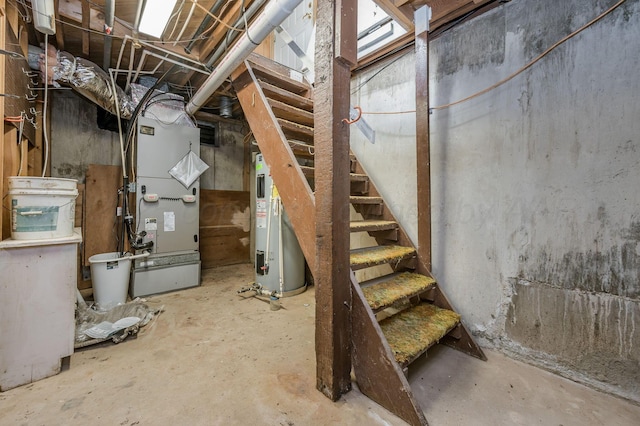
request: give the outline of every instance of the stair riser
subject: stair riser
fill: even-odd
[[[354,195],[367,194],[369,191],[369,182],[367,181],[359,181],[355,182],[351,182],[351,194]]]
[[[374,237],[377,241],[381,240],[397,242],[398,240],[398,236],[399,234],[397,229],[392,230],[374,231],[369,231],[369,234]]]
[[[400,261],[384,262],[374,263],[362,265],[352,265],[351,269],[355,271],[388,263],[394,271],[401,271],[407,269],[413,270],[417,267],[415,256],[414,258],[404,259],[398,260]]]
[[[383,213],[383,208],[382,204],[354,204],[355,211],[359,213],[366,219],[374,217],[380,217]]]

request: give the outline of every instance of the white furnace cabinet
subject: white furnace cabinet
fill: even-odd
[[[130,292],[132,297],[144,296],[198,286],[200,282],[199,224],[199,180],[195,180],[190,186],[186,187],[168,172],[191,151],[199,156],[200,148],[200,134],[198,128],[167,124],[149,118],[139,117],[138,122],[136,213],[137,232],[144,232],[143,243],[153,242],[150,257],[135,260],[133,269]]]
[[[62,359],[73,355],[74,347],[75,323],[74,317],[77,279],[77,246],[81,241],[80,228],[76,228],[72,236],[52,239],[26,240],[5,240],[0,242],[0,392],[60,373]]]

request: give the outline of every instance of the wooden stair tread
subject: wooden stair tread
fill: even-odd
[[[378,311],[390,306],[397,302],[417,295],[435,286],[435,281],[433,278],[419,274],[407,272],[403,272],[399,274],[393,274],[387,279],[368,286],[363,282],[362,290],[364,295],[372,310]]]
[[[308,166],[300,166],[302,170],[305,177],[309,178],[313,178],[314,176],[314,167]]]
[[[381,197],[359,196],[350,196],[350,203],[353,204],[379,204],[383,203],[383,201]]]
[[[278,73],[277,71],[273,70],[266,66],[251,61],[251,67],[257,78],[270,83],[288,91],[300,95],[309,91],[310,87],[307,83],[298,81],[286,75]]]
[[[282,102],[295,107],[312,113],[314,104],[312,99],[286,90],[263,80],[259,80],[260,85],[266,97],[272,99]]]
[[[305,142],[313,142],[314,132],[313,126],[311,127],[296,123],[280,118],[277,119],[277,120],[282,129],[284,134],[292,139],[299,139]]]
[[[368,175],[365,174],[351,173],[350,176],[352,182],[361,181],[368,181],[369,179]]]
[[[295,156],[299,157],[310,158],[314,158],[314,146],[304,141],[300,141],[291,139],[287,139],[290,147]]]
[[[394,245],[386,245],[384,246],[379,246],[369,247],[351,250],[350,255],[350,266],[355,270],[365,268],[390,262],[398,261],[415,255],[415,249],[411,247],[398,246]]]
[[[364,182],[368,181],[368,177],[369,176],[360,174],[350,173],[350,181],[353,182]],[[314,167],[308,166],[301,166],[301,168],[305,176],[309,178],[313,178],[314,176],[315,171]]]
[[[350,221],[350,232],[367,232],[387,230],[397,229],[398,225],[396,221],[376,220],[361,220],[357,221]]]
[[[440,308],[428,303],[422,303],[416,306],[401,312],[380,322],[380,326],[393,352],[397,362],[403,367],[409,364],[426,351],[460,323],[460,315],[452,311]]]
[[[303,125],[312,128],[314,124],[314,114],[283,102],[270,98],[266,98],[275,116],[278,118],[284,119],[290,122]]]

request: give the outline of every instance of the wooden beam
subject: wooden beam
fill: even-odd
[[[54,4],[55,18],[57,22],[56,27],[56,35],[55,33],[57,48],[59,50],[65,50],[64,31],[59,11],[59,6],[60,0],[54,0]]]
[[[19,25],[21,21],[18,11],[17,7],[17,3],[14,4],[10,3],[5,10],[6,16],[5,18],[9,28],[12,30],[13,34],[17,37],[19,33]]]
[[[200,62],[206,62],[208,57],[218,45],[218,44],[222,42],[228,31],[234,31],[228,29],[226,26],[218,24],[210,35],[200,49]],[[241,16],[242,2],[235,2],[219,17],[224,21],[230,23],[234,17],[238,17]]]
[[[414,28],[412,17],[406,15],[403,10],[399,9],[393,2],[392,0],[373,0],[385,13],[390,16],[408,32],[413,32]]]
[[[89,56],[90,50],[90,33],[89,33],[91,18],[91,9],[88,0],[82,0],[82,25],[83,29],[82,34],[82,52],[84,56]]]
[[[415,39],[416,95],[416,150],[417,172],[417,194],[418,234],[417,249],[419,256],[425,263],[428,269],[431,270],[431,202],[430,162],[429,91],[429,33],[429,6],[423,6],[415,11],[416,34]]]
[[[316,290],[316,330],[315,334],[317,377],[317,389],[334,402],[351,389],[351,318],[350,313],[351,299],[349,253],[349,195],[350,191],[349,128],[341,119],[349,117],[350,66],[356,63],[357,0],[318,0],[315,68],[316,88],[314,92],[315,114],[315,168],[318,172],[315,177],[316,221],[316,269],[314,275]]]
[[[6,182],[4,178],[4,165],[3,156],[5,143],[7,143],[4,133],[5,97],[0,97],[0,115],[3,119],[3,123],[0,129],[0,194],[5,194]],[[6,50],[6,38],[7,29],[6,6],[5,0],[0,0],[0,49]],[[0,60],[0,93],[5,93],[5,64],[7,59],[5,55],[1,55]],[[4,228],[4,214],[0,213],[0,240],[3,239],[2,229]],[[0,201],[0,207],[4,211],[3,203]]]
[[[2,178],[5,183],[5,188],[7,185],[7,178],[11,176],[17,176],[20,164],[20,147],[17,143],[18,131],[16,127],[12,125],[3,124],[4,141],[4,145],[2,154],[3,170]],[[10,197],[5,197],[2,203],[2,239],[9,238],[11,233],[10,220],[11,210]]]
[[[218,23],[211,33],[209,32],[205,42],[199,42],[198,49],[198,58],[202,63],[206,63],[209,56],[226,35],[228,30],[232,32],[225,26]],[[225,4],[218,14],[219,19],[225,22],[231,22],[234,16],[240,16],[242,2],[230,2]],[[183,77],[177,81],[177,84],[184,85],[191,81],[194,86],[198,87],[206,77],[191,71],[187,71]]]

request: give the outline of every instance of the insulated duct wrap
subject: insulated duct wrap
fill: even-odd
[[[116,115],[115,100],[118,100],[120,116],[125,119],[130,119],[135,108],[130,98],[118,86],[114,95],[109,75],[94,63],[82,58],[75,57],[67,52],[56,50],[53,46],[49,45],[46,50],[48,66],[47,74],[48,78],[47,84],[58,86],[62,84],[71,87],[86,98],[113,114]],[[45,61],[43,52],[39,63],[41,72],[45,73]]]

